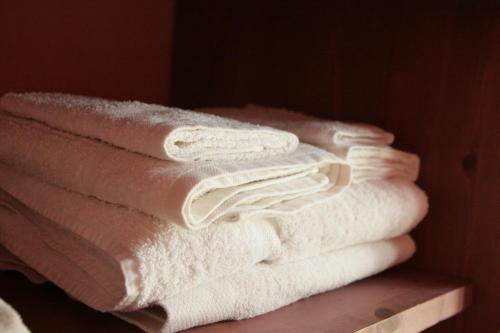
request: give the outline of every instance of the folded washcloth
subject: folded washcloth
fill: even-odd
[[[260,262],[272,263],[294,261],[352,245],[394,237],[407,232],[421,220],[427,211],[426,195],[412,183],[403,181],[375,181],[354,185],[339,195],[330,194],[297,213],[279,217],[244,219],[237,223],[217,223],[202,231],[194,232],[176,225],[160,223],[149,216],[75,193],[21,175],[3,167],[0,171],[0,183],[6,192],[0,197],[0,206],[5,207],[0,214],[0,243],[42,274],[75,297],[92,307],[104,311],[138,309]]]
[[[344,159],[352,168],[352,181],[358,183],[372,179],[391,178],[400,178],[414,181],[418,178],[420,160],[417,155],[395,149],[388,146],[394,139],[393,135],[377,127],[365,124],[348,123],[317,118],[289,110],[251,105],[244,108],[205,108],[198,110],[206,113],[213,114],[261,125],[269,126],[285,130],[296,134],[301,141],[314,145],[331,152]]]
[[[202,284],[195,288],[158,300],[153,306],[128,312],[114,312],[115,315],[151,333],[160,333],[174,332],[197,326],[225,320],[236,320],[249,318],[272,311],[306,297],[340,287],[377,273],[407,260],[415,252],[415,244],[409,236],[405,235],[394,239],[362,244],[326,253],[300,261],[281,263],[259,263],[230,275]]]
[[[328,145],[334,145],[338,147],[348,147],[356,145],[388,145],[393,143],[394,137],[392,134],[372,125],[357,123],[349,123],[322,119],[290,110],[277,108],[254,105],[248,105],[243,108],[222,107],[204,108],[196,110],[205,113],[212,114],[255,124],[261,124],[291,132],[297,135],[301,141],[319,146]]]
[[[252,125],[211,115],[169,107],[132,101],[122,102],[90,97],[56,93],[6,93],[0,100],[0,108],[18,116],[36,120],[50,126],[76,134],[102,140],[125,149],[161,159],[176,161],[215,160],[236,160],[267,157],[281,153],[287,153],[296,149],[299,140],[293,134],[271,128]]]
[[[360,183],[368,180],[390,178],[397,178],[415,182],[417,180],[420,169],[420,160],[417,155],[392,148],[388,146],[351,146],[343,155],[337,153],[337,156],[342,156],[351,167],[352,179],[353,183]],[[322,148],[335,153],[335,149],[324,145]]]
[[[312,146],[301,144],[295,152],[259,160],[224,162],[204,162],[178,163],[160,160],[125,151],[104,143],[59,131],[33,121],[22,119],[0,112],[0,161],[43,180],[87,195],[94,196],[108,202],[119,204],[145,212],[165,221],[176,223],[195,229],[203,228],[217,219],[237,220],[240,213],[265,214],[271,212],[267,208],[280,202],[325,191],[339,192],[350,183],[350,167],[334,155]]]
[[[21,317],[14,308],[13,308],[0,297],[0,332],[5,333],[28,333],[30,332],[23,322]]]

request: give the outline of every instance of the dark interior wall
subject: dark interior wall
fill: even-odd
[[[428,217],[414,232],[418,247],[417,256],[408,264],[422,268],[472,279],[476,286],[475,304],[462,315],[436,326],[431,332],[499,332],[498,300],[500,296],[500,162],[500,11],[485,2],[461,2],[375,1],[362,3],[341,1],[206,1],[184,0],[177,3],[172,92],[172,103],[184,107],[223,105],[241,105],[249,102],[286,107],[332,118],[372,122],[396,133],[398,147],[419,153],[423,161],[419,184],[429,193],[431,208]]]
[[[140,99],[145,101],[164,102],[168,101],[170,60],[174,11],[174,0],[143,1],[139,0],[87,0],[83,1],[69,0],[0,0],[0,94],[9,91],[58,91],[101,96],[120,99]]]
[[[237,105],[250,101],[279,106],[287,106],[304,110],[332,111],[331,87],[334,77],[334,70],[331,58],[333,44],[330,31],[335,23],[329,21],[331,14],[331,8],[324,9],[321,5],[310,5],[305,1],[212,1],[205,3],[198,1],[180,1],[176,14],[176,40],[174,52],[175,66],[172,79],[176,83],[172,88],[173,103],[185,107],[228,105]]]
[[[434,332],[497,332],[500,327],[497,304],[500,297],[500,148],[500,12],[483,2],[379,1],[364,2],[334,1],[205,1],[185,0],[177,1],[173,71],[170,77],[174,0],[106,0],[70,1],[58,0],[33,1],[25,0],[0,0],[0,92],[36,90],[71,92],[122,99],[135,99],[166,103],[171,92],[171,104],[187,107],[214,105],[239,105],[251,102],[287,107],[332,118],[372,122],[396,133],[398,147],[416,152],[422,157],[422,170],[419,184],[429,192],[432,210],[425,222],[414,232],[420,250],[410,264],[427,269],[471,278],[476,284],[475,305],[458,318],[439,325]]]

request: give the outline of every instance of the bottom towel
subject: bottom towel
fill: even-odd
[[[0,332],[5,333],[27,333],[31,332],[26,328],[20,316],[10,305],[0,298]]]
[[[140,310],[128,312],[114,312],[115,315],[150,333],[162,333],[175,332],[193,327],[225,320],[236,320],[249,318],[272,311],[306,297],[340,287],[382,271],[390,267],[401,263],[411,257],[415,250],[415,245],[410,236],[404,235],[394,239],[362,244],[333,251],[311,258],[287,263],[258,263],[252,267],[207,283],[160,301],[156,305]],[[25,267],[21,272],[29,277],[37,274]],[[17,267],[24,266],[20,260]]]
[[[362,244],[331,252],[301,261],[282,264],[270,264],[260,263],[250,268],[206,284],[160,302],[157,306],[139,311],[115,313],[116,315],[150,333],[160,333],[175,332],[196,326],[232,319],[236,320],[249,318],[275,310],[303,298],[343,286],[360,279],[373,275],[410,258],[415,250],[415,245],[410,236],[406,235],[394,239]]]

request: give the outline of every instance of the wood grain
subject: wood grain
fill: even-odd
[[[178,4],[174,58],[172,100],[175,104],[192,107],[214,105],[242,105],[250,102],[285,107],[335,119],[371,122],[396,133],[396,147],[419,153],[422,159],[421,177],[418,182],[429,194],[431,208],[428,217],[414,232],[418,247],[417,256],[409,263],[415,267],[470,278],[477,284],[478,291],[474,306],[457,319],[439,325],[428,332],[499,332],[498,301],[500,297],[500,225],[500,64],[500,11],[497,3],[486,1],[417,1],[372,1],[362,3],[337,1],[272,1],[254,1],[236,5],[229,1],[211,1],[209,5],[187,0]]]
[[[173,21],[174,17],[174,0],[141,1],[137,0],[109,0],[105,1],[93,0],[77,1],[55,0],[34,1],[26,0],[0,0],[0,94],[10,91],[55,91],[84,94],[120,99],[139,99],[145,101],[166,103],[168,99]]]
[[[330,292],[325,293],[305,299],[273,312],[249,320],[225,322],[184,331],[195,333],[228,332],[272,332],[276,333],[335,332],[350,333],[389,332],[402,333],[419,331],[461,311],[471,300],[471,289],[467,282],[438,275],[425,273],[413,270],[394,269],[387,272]],[[33,285],[18,273],[0,272],[0,296],[16,308],[29,328],[34,332],[41,333],[58,331],[79,332],[139,332],[141,331],[110,315],[97,312],[69,298],[60,290],[50,284],[42,285]]]

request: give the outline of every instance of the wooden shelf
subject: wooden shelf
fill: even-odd
[[[339,289],[299,301],[281,309],[249,320],[224,322],[193,329],[185,332],[199,333],[242,332],[279,332],[288,333],[339,332],[343,333],[354,332],[366,333],[373,332],[419,332],[462,311],[470,303],[472,286],[466,281],[407,269],[394,269],[389,271]],[[39,333],[59,331],[74,332],[140,332],[140,330],[110,315],[97,312],[69,298],[60,290],[51,284],[34,286],[18,273],[10,272],[0,272],[0,296],[16,308],[32,331]]]

